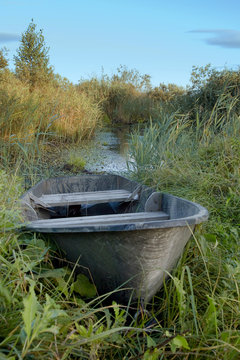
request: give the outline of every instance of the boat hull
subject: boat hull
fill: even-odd
[[[85,273],[95,284],[99,294],[114,292],[112,298],[122,303],[126,303],[138,300],[148,302],[160,288],[164,279],[174,267],[194,229],[195,225],[207,220],[208,216],[207,210],[198,204],[168,194],[157,192],[153,189],[122,177],[117,175],[83,175],[85,176],[57,178],[44,180],[25,193],[21,198],[24,218],[27,222],[24,226],[25,230],[46,234],[55,241],[58,247],[63,251],[64,255],[73,265],[76,271]],[[82,196],[83,191],[88,198],[94,192],[100,192],[102,196],[108,194],[125,193],[135,194],[137,188],[137,198],[127,202],[119,202],[116,207],[116,202],[89,207],[87,216],[68,217],[63,219],[51,219],[51,212],[45,210],[43,201],[55,199],[57,201],[55,194],[61,194],[65,201],[76,196]],[[117,209],[117,213],[112,215],[102,215],[102,210],[109,212],[109,207]],[[66,206],[62,210],[70,210]],[[163,213],[168,217],[161,217]]]
[[[174,267],[191,235],[193,227],[181,227],[169,228],[126,231],[79,233],[71,233],[67,235],[64,233],[50,234],[56,243],[64,252],[67,259],[78,266],[75,267],[76,271],[86,274],[95,284],[99,294],[104,294],[110,292],[115,292],[110,297],[122,303],[140,300],[147,303],[162,286],[163,280]]]

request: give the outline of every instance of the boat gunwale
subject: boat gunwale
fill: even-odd
[[[130,223],[122,224],[87,225],[87,226],[82,225],[80,226],[76,224],[71,226],[62,228],[60,227],[54,227],[50,228],[45,226],[33,227],[34,223],[37,224],[38,220],[23,224],[23,228],[30,231],[46,233],[51,233],[86,232],[124,231],[129,231],[149,229],[158,229],[174,227],[180,227],[196,225],[202,222],[207,220],[209,215],[207,210],[199,204],[171,195],[175,198],[183,201],[196,207],[199,210],[197,214],[186,217],[165,220],[143,221],[134,222]],[[165,193],[161,194],[170,195]]]
[[[182,202],[185,204],[193,206],[196,209],[194,214],[189,216],[183,217],[170,218],[166,220],[160,220],[134,221],[126,223],[116,224],[111,223],[111,224],[90,225],[84,226],[75,224],[68,227],[49,227],[45,226],[33,227],[34,223],[42,220],[40,219],[22,223],[22,230],[44,233],[67,233],[76,232],[74,233],[94,232],[127,231],[154,229],[159,229],[175,227],[187,227],[196,225],[207,220],[209,215],[208,210],[199,204],[191,201],[171,194],[158,191],[162,195]],[[33,191],[39,187],[45,182],[58,179],[60,181],[69,178],[67,175],[62,177],[44,179],[42,180],[22,195],[21,199],[28,193]],[[113,174],[110,174],[112,177],[118,176],[132,183],[140,185],[135,181],[133,181],[121,176]],[[109,174],[105,174],[99,175],[94,173],[91,177],[109,177],[109,175]],[[147,188],[156,191],[154,188],[148,187],[146,185],[142,185],[143,188]],[[71,176],[72,179],[79,179],[80,176]],[[88,177],[89,175],[84,174],[80,177]]]

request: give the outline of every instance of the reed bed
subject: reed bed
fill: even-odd
[[[83,93],[79,93],[71,83],[59,79],[44,86],[31,90],[29,85],[25,84],[17,79],[14,74],[7,70],[3,70],[0,74],[0,121],[1,127],[0,138],[6,141],[10,141],[12,136],[18,139],[26,138],[27,141],[36,136],[40,131],[44,133],[50,133],[62,142],[78,143],[85,138],[90,138],[93,134],[97,126],[99,126],[102,115],[99,105]]]
[[[183,94],[181,107],[177,101],[167,104],[157,103],[154,108],[155,114],[144,131],[140,130],[131,136],[130,153],[132,161],[129,167],[129,175],[143,183],[205,205],[210,213],[210,220],[202,226],[198,226],[177,266],[154,299],[148,304],[146,312],[142,311],[140,304],[135,308],[107,301],[109,294],[99,297],[94,286],[84,277],[75,275],[73,265],[62,260],[59,251],[49,239],[18,231],[22,220],[18,200],[25,188],[32,186],[39,178],[52,176],[61,155],[59,142],[77,141],[92,134],[81,132],[77,126],[95,127],[103,110],[97,92],[88,97],[86,90],[73,88],[69,83],[58,80],[58,84],[41,90],[37,89],[31,92],[10,73],[5,71],[0,80],[1,159],[0,180],[0,359],[130,359],[156,360],[161,359],[209,359],[234,360],[240,357],[240,277],[239,247],[240,203],[240,144],[239,140],[240,122],[238,111],[239,98],[230,94],[228,90],[221,92],[211,108],[201,107],[195,93],[188,102]],[[81,161],[70,154],[70,160],[73,166],[82,166]],[[88,110],[96,123],[87,117]],[[75,125],[67,127],[67,121]],[[194,107],[188,108],[190,102]],[[132,103],[129,97],[126,102]]]
[[[96,78],[88,80],[81,80],[77,87],[79,92],[87,94],[87,96],[93,98],[101,107],[103,114],[103,120],[105,119],[112,124],[116,123],[129,124],[146,122],[152,116],[156,113],[156,108],[158,107],[148,91],[151,87],[150,80],[148,75],[141,75],[136,69],[128,70],[126,67],[122,66],[116,70],[118,72],[110,77],[104,74],[100,79]]]
[[[168,192],[200,203],[208,208],[210,215],[208,223],[198,230],[189,244],[175,272],[159,297],[155,299],[157,311],[162,320],[162,325],[167,328],[171,327],[176,331],[182,332],[187,331],[189,350],[177,358],[198,358],[237,359],[240,353],[239,308],[240,264],[239,260],[240,218],[239,206],[240,202],[240,119],[238,114],[231,105],[237,103],[240,99],[221,95],[211,111],[207,111],[194,121],[188,114],[184,115],[177,113],[164,113],[158,122],[152,123],[143,133],[139,131],[132,135],[131,140],[130,152],[132,160],[129,167],[133,177],[164,192]],[[168,359],[167,353],[163,351],[158,354]]]

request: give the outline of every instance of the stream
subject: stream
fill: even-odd
[[[119,174],[125,174],[128,170],[127,165],[128,149],[128,145],[130,137],[130,133],[134,127],[130,126],[122,126],[118,127],[104,128],[96,132],[95,137],[91,140],[86,143],[83,148],[79,150],[79,154],[86,162],[85,169],[90,172],[103,172]]]

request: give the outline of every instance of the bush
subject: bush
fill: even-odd
[[[85,93],[89,96],[94,98],[102,108],[102,112],[110,119],[112,123],[123,123],[127,124],[146,121],[153,115],[152,109],[153,101],[147,92],[150,88],[150,77],[147,75],[140,75],[138,71],[134,69],[129,71],[126,67],[121,66],[113,76],[109,77],[104,74],[100,80],[95,78],[88,81],[87,80],[83,80],[79,83],[78,88],[79,91]]]
[[[216,108],[218,113],[216,117],[218,122],[222,121],[222,119],[226,120],[233,114],[239,114],[240,108],[239,98],[240,92],[240,71],[226,70],[218,71],[209,65],[202,67],[194,67],[192,73],[191,79],[192,85],[188,90],[185,95],[182,96],[180,102],[173,103],[178,110],[184,113],[188,113],[194,122],[198,116],[199,122],[205,123],[216,114]]]

